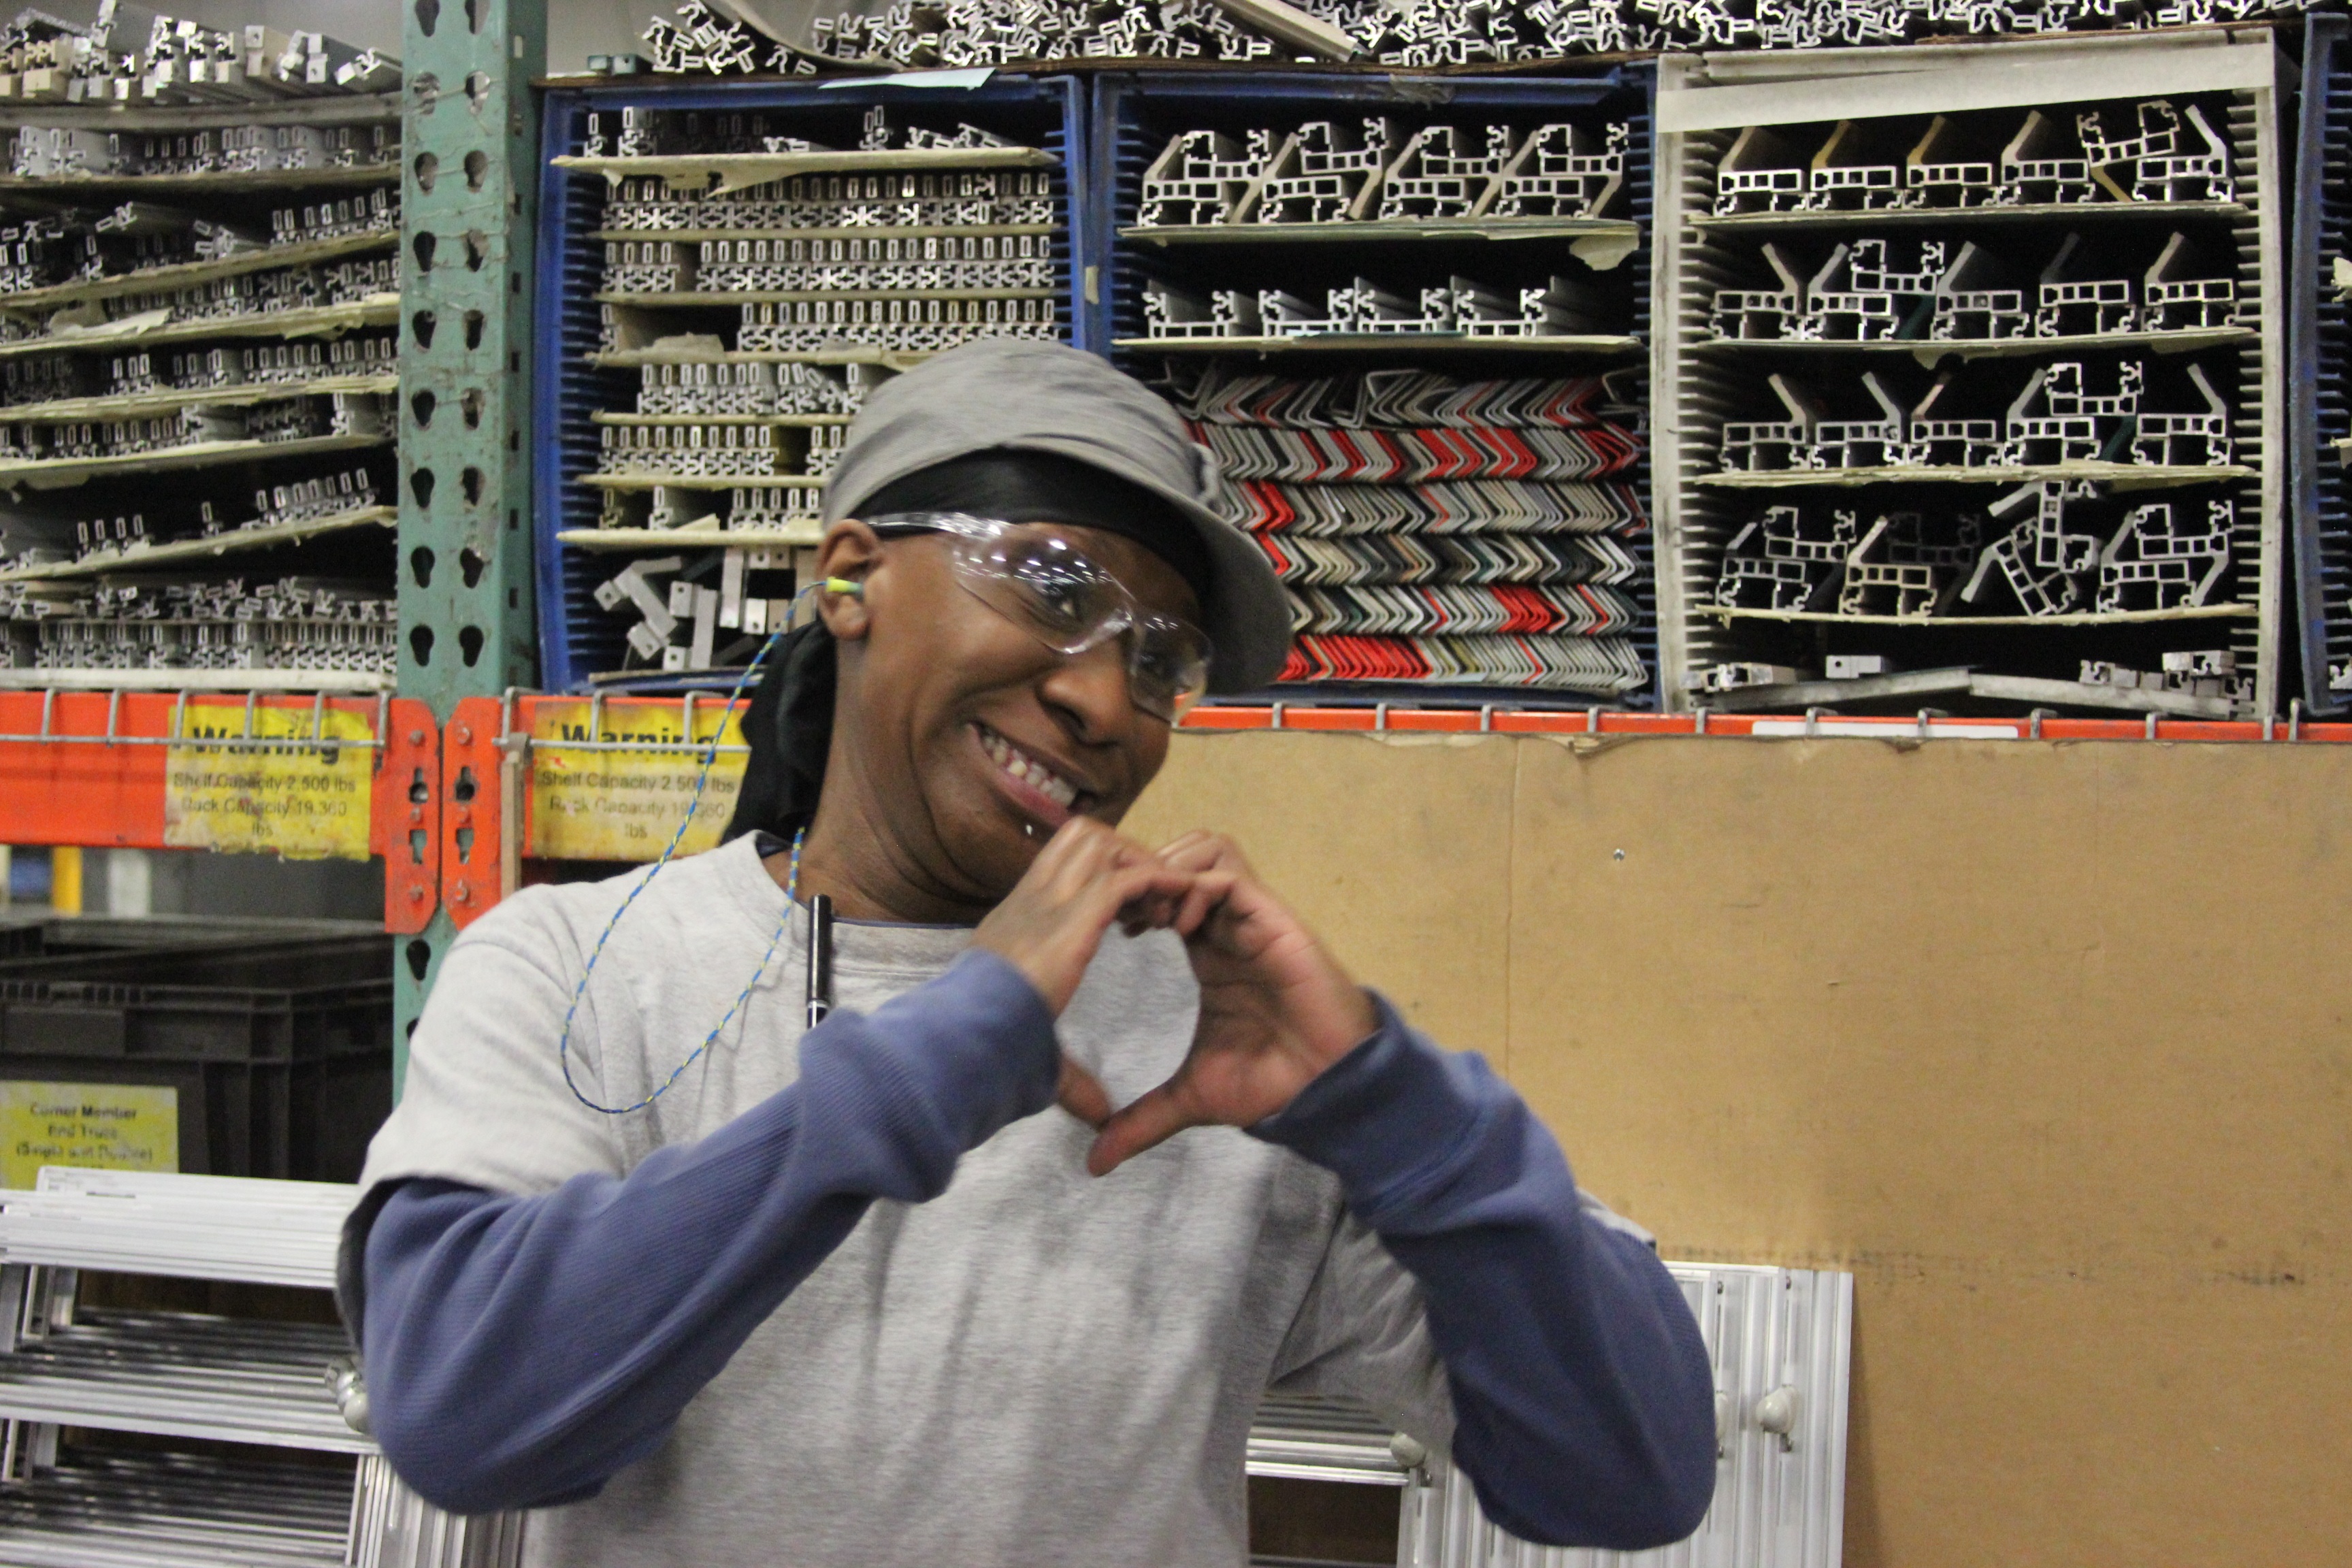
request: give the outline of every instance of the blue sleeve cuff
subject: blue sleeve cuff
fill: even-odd
[[[1482,1144],[1486,1125],[1500,1108],[1517,1103],[1515,1094],[1476,1054],[1444,1052],[1410,1027],[1385,998],[1370,992],[1380,1022],[1373,1034],[1309,1083],[1285,1110],[1248,1129],[1253,1135],[1292,1151],[1339,1175],[1350,1207],[1363,1222],[1385,1232],[1418,1230],[1426,1225],[1458,1223],[1458,1215],[1436,1213],[1463,1161]]]

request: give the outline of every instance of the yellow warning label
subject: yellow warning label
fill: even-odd
[[[42,1165],[60,1165],[170,1173],[179,1170],[177,1090],[167,1087],[17,1081],[0,1081],[0,1187],[34,1188]]]
[[[700,751],[572,750],[561,743],[588,740],[590,703],[540,703],[532,725],[536,744],[531,752],[531,793],[528,855],[538,858],[646,862],[657,858],[687,816],[705,761]],[[714,847],[732,813],[747,759],[742,752],[721,752],[713,763],[678,853],[694,853]],[[676,746],[683,742],[682,705],[606,704],[596,736],[600,741]],[[697,704],[694,740],[740,745],[740,701],[721,728],[723,700]]]
[[[163,841],[168,847],[276,853],[290,858],[369,858],[370,808],[373,778],[373,752],[360,746],[249,750],[196,743],[167,747]],[[252,734],[258,739],[310,739],[315,717],[310,708],[255,708]],[[192,737],[233,739],[244,736],[245,709],[192,705],[184,733]],[[372,732],[369,718],[362,713],[330,710],[316,717],[324,738],[366,740]]]

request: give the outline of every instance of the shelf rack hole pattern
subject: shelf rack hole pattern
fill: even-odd
[[[2295,458],[2305,468],[2297,485],[2300,603],[2305,702],[2316,712],[2338,712],[2352,698],[2352,485],[2347,485],[2343,443],[2352,442],[2352,397],[2347,397],[2347,378],[2352,378],[2352,312],[2335,270],[2352,255],[2352,26],[2340,16],[2315,16],[2306,19],[2296,195],[2295,287],[2309,295],[2296,303],[2296,395],[2303,400]]]
[[[608,189],[603,174],[542,163],[533,441],[534,527],[541,606],[541,686],[550,690],[578,690],[624,667],[627,618],[598,608],[593,591],[633,557],[623,552],[587,552],[561,543],[558,531],[598,526],[601,492],[577,481],[596,469],[601,440],[593,412],[634,409],[638,372],[591,364],[600,339],[604,246],[595,237]],[[885,86],[835,86],[765,82],[702,88],[624,87],[551,90],[544,96],[543,155],[581,151],[590,113],[635,110],[763,114],[774,125],[791,120],[810,139],[834,148],[856,148],[866,111],[881,105],[894,125],[918,124],[951,132],[960,121],[1047,152],[1055,161],[1046,168],[1063,219],[1050,240],[1063,341],[1095,349],[1086,302],[1086,85],[1076,78],[998,74],[978,88],[950,91]],[[626,684],[643,690],[731,684],[732,675],[717,671],[666,676],[647,670]],[[710,331],[707,322],[667,327],[669,331]]]
[[[1406,289],[1442,280],[1448,266],[1528,283],[1553,270],[1597,287],[1622,310],[1623,334],[1646,344],[1650,332],[1653,72],[1638,63],[1541,79],[1340,77],[1285,72],[1106,73],[1095,79],[1093,246],[1109,261],[1102,296],[1102,331],[1118,363],[1150,381],[1159,378],[1165,355],[1130,342],[1145,336],[1144,287],[1160,278],[1207,285],[1234,255],[1249,257],[1237,280],[1252,287],[1288,286],[1313,298],[1324,285],[1320,272],[1358,274]],[[1309,244],[1269,226],[1265,240],[1181,247],[1122,235],[1138,218],[1143,175],[1179,132],[1214,128],[1239,138],[1251,129],[1270,129],[1276,138],[1309,121],[1354,121],[1371,115],[1391,118],[1402,140],[1428,123],[1459,126],[1464,148],[1475,147],[1487,124],[1508,124],[1523,133],[1542,123],[1629,124],[1623,187],[1607,215],[1637,225],[1636,247],[1612,268],[1594,271],[1569,257],[1566,238]],[[1262,359],[1246,350],[1218,359],[1301,379],[1408,365],[1469,378],[1613,374],[1631,405],[1646,405],[1646,358],[1443,350],[1404,342],[1381,354],[1291,353]],[[1269,689],[1273,697],[1294,701],[1310,693],[1336,700],[1436,705],[1466,701],[1589,707],[1592,693],[1513,686],[1295,682]],[[1638,689],[1601,699],[1613,706],[1653,707],[1656,697],[1656,616],[1654,533],[1648,528],[1622,542],[1638,564],[1633,580],[1622,586],[1640,616],[1631,641],[1647,678]],[[1612,416],[1642,438],[1636,462],[1619,475],[1647,512],[1653,480],[1646,419]],[[1311,287],[1291,281],[1301,260],[1321,269]]]
[[[2146,90],[2039,107],[2072,141],[2076,114],[2096,109],[2112,135],[2134,127],[2138,102],[2161,97],[2181,109],[2180,135],[2190,142],[2187,107],[2194,103],[2227,146],[2234,204],[2081,204],[2040,222],[1994,205],[1939,209],[1931,219],[1908,211],[1780,212],[1717,222],[1717,174],[1742,129],[1675,129],[1664,147],[1680,204],[1660,242],[1675,247],[1662,274],[1660,307],[1672,321],[1661,348],[1676,432],[1666,531],[1676,605],[1663,618],[1668,678],[1732,661],[1820,671],[1827,653],[1879,653],[1905,670],[1956,666],[2074,683],[2084,659],[2156,672],[2165,653],[2226,647],[2254,689],[2241,712],[2273,703],[2277,684],[2277,436],[2268,372],[2278,355],[2276,248],[2263,245],[2268,107],[2263,89]],[[2146,366],[2147,412],[2184,412],[2198,405],[2182,367],[2198,364],[2230,405],[2233,460],[2252,475],[2145,490],[2107,489],[2082,506],[2101,545],[2136,505],[2163,500],[2200,518],[2209,500],[2226,497],[2232,506],[2230,565],[2206,602],[2245,607],[2228,618],[2058,626],[1968,626],[1963,614],[1936,627],[1719,618],[1708,613],[1731,540],[1772,506],[1798,504],[1811,522],[1850,510],[1861,532],[1879,515],[1916,505],[1941,542],[1958,544],[1957,520],[2016,488],[1996,484],[1713,489],[1726,421],[1784,418],[1764,378],[1777,372],[1841,406],[1827,417],[1847,417],[1864,370],[1876,371],[1906,411],[1935,378],[1907,353],[1755,337],[1730,347],[1709,326],[1718,290],[1775,289],[1766,243],[1807,283],[1839,242],[1884,237],[1906,267],[1914,242],[1942,241],[1949,262],[1972,239],[2007,262],[2032,316],[2038,276],[2071,232],[2082,236],[2094,276],[2141,274],[2174,232],[2186,235],[2201,260],[2195,275],[2231,279],[2237,297],[2232,325],[2252,335],[2193,345],[2068,342],[2012,357],[1946,358],[1936,370],[1957,369],[1953,391],[1974,391],[1993,422],[2037,368],[2065,360],[2083,364],[2086,392],[2111,390],[2123,363]],[[1761,110],[1799,173],[1846,115],[1813,107],[1814,119]],[[2034,105],[1952,106],[1950,121],[1996,152]],[[1895,127],[1890,144],[1914,142],[1942,107],[1937,82],[1924,80],[1899,115],[1850,118]],[[1835,96],[1840,70],[1866,73],[1867,61],[1816,56],[1816,86]],[[1699,700],[1678,689],[1666,694],[1675,707]],[[1994,521],[1983,532],[1988,545],[2008,527]],[[1706,117],[1671,111],[1669,127]]]

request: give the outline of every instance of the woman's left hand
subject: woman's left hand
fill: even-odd
[[[1201,991],[1200,1017],[1192,1049],[1173,1077],[1105,1121],[1088,1155],[1088,1170],[1098,1176],[1189,1127],[1211,1125],[1250,1126],[1286,1108],[1306,1085],[1376,1031],[1377,1016],[1369,997],[1332,959],[1318,939],[1259,881],[1235,846],[1223,836],[1194,831],[1158,851],[1159,860],[1194,879],[1171,924],[1183,937]]]

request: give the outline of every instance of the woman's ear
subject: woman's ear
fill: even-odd
[[[835,581],[858,584],[861,591],[882,564],[881,539],[863,522],[850,518],[830,525],[817,551],[814,581],[821,584]],[[816,612],[837,641],[861,641],[871,622],[866,593],[846,594],[821,585],[815,596]]]

